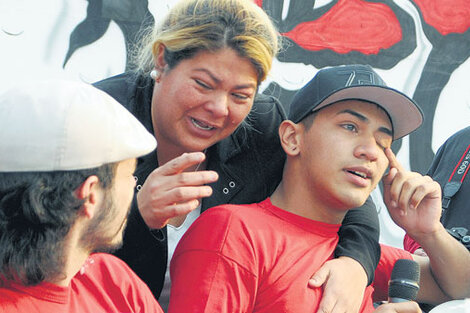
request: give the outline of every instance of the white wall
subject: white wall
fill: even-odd
[[[62,67],[69,43],[69,36],[76,26],[85,18],[88,2],[83,0],[0,0],[0,68],[2,69],[0,77],[0,92],[13,84],[26,79],[61,78],[92,82],[123,72],[126,62],[126,56],[123,32],[113,20],[104,36],[95,42],[76,51],[64,68]],[[466,76],[470,71],[470,62],[468,59],[454,71],[449,82],[441,94],[433,124],[432,148],[435,152],[446,138],[456,131],[468,125],[470,120],[470,94],[469,81]],[[423,68],[431,49],[431,45],[424,34],[420,17],[415,7],[407,0],[394,1],[412,17],[415,24],[417,48],[407,57],[390,69],[376,69],[388,84],[412,96],[414,92]],[[283,63],[276,60],[267,81],[261,87],[261,91],[271,82],[276,82],[286,90],[296,90],[305,84],[317,71],[315,67],[301,63]],[[403,232],[392,223],[380,199],[380,192],[376,191],[373,196],[379,204],[382,232],[381,241],[396,246],[401,246]],[[150,0],[149,9],[157,20],[176,1]],[[405,166],[409,167],[408,141],[406,137],[397,157]],[[317,6],[323,6],[332,1],[317,1]],[[286,8],[289,1],[285,1]]]

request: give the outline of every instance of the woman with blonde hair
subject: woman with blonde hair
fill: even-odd
[[[136,174],[138,192],[132,208],[122,248],[116,253],[146,282],[163,307],[168,302],[170,286],[168,266],[178,240],[200,213],[213,206],[225,203],[250,203],[260,201],[272,193],[281,179],[284,159],[277,132],[278,126],[285,117],[284,109],[275,98],[257,93],[259,86],[269,73],[273,59],[278,51],[278,34],[268,15],[256,4],[247,0],[184,0],[173,6],[162,22],[143,39],[140,51],[137,55],[136,70],[100,81],[94,85],[109,93],[138,118],[157,139],[158,145],[156,152],[139,159]],[[378,242],[378,220],[374,205],[370,200],[365,206],[348,214],[340,233],[341,240],[336,252],[338,258],[327,263],[316,275],[318,285],[326,281],[324,303],[325,309],[359,307],[367,281],[371,281],[380,253]]]

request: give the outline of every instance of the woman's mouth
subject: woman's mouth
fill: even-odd
[[[195,119],[193,118],[191,118],[191,121],[194,126],[199,129],[209,131],[214,129],[216,128],[203,122]]]

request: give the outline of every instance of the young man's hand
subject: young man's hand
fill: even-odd
[[[388,174],[384,176],[383,181],[384,188],[383,193],[384,201],[394,222],[404,229],[413,238],[433,233],[443,228],[440,222],[441,210],[441,189],[438,183],[428,176],[424,176],[418,173],[405,170],[396,158],[391,149],[387,148],[385,153],[390,163],[389,165],[390,169]]]

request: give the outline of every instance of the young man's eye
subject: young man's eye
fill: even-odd
[[[387,142],[385,142],[377,141],[377,145],[383,150],[387,149],[385,148],[389,148],[391,147],[391,143]]]
[[[347,130],[354,132],[358,131],[357,130],[357,127],[355,125],[351,124],[342,124],[344,125],[340,125]]]

